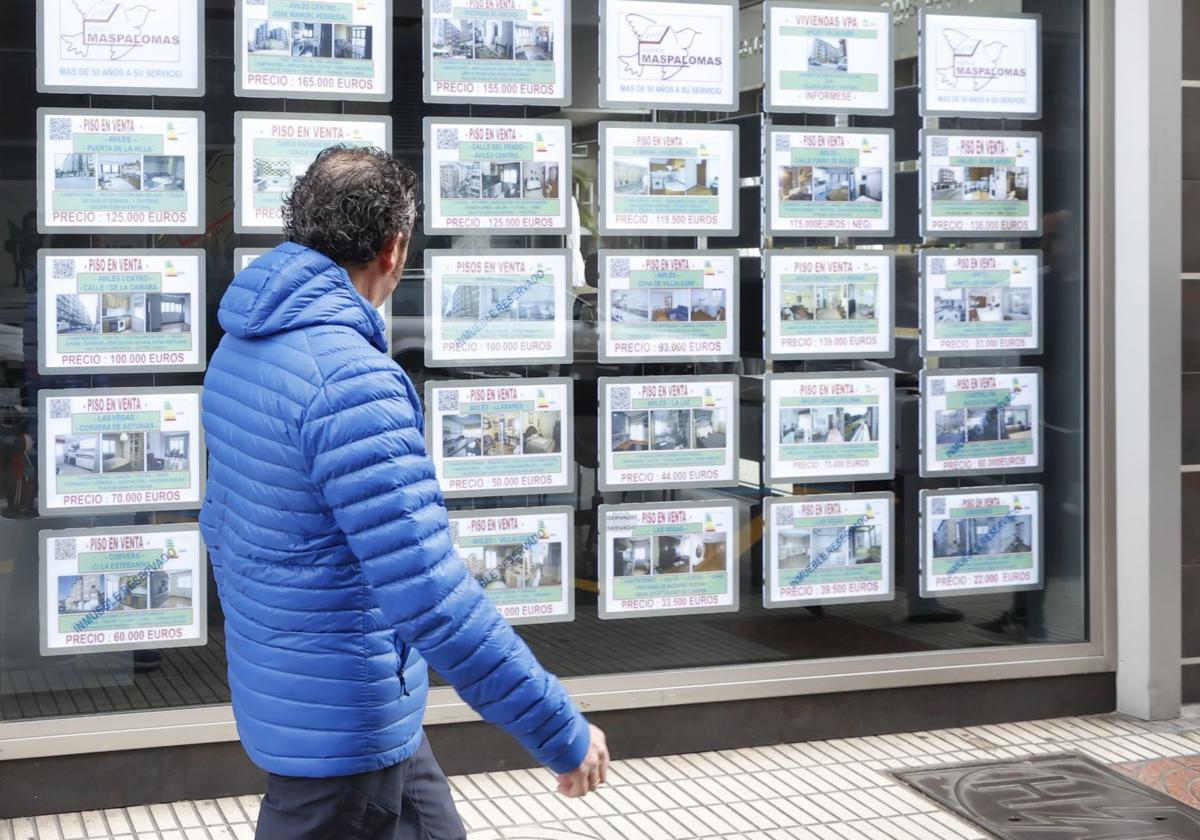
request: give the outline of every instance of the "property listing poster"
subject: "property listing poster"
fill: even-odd
[[[391,54],[392,0],[357,0],[342,2],[335,0],[237,0],[237,32],[235,90],[237,96],[275,98],[279,97],[384,101],[391,101]]]
[[[770,127],[767,132],[766,172],[763,185],[767,194],[767,235],[842,236],[890,236],[894,232],[893,201],[893,134],[891,130],[863,130],[851,131],[807,127],[800,129]]]
[[[451,119],[428,117],[424,119],[426,195],[425,233],[430,234],[512,232],[569,233],[570,223],[567,199],[570,195],[571,171],[567,165],[571,122],[564,120]]]
[[[465,250],[425,250],[427,340],[425,344],[426,365],[433,367],[469,365],[484,366],[509,364],[515,358],[527,363],[570,363],[573,349],[568,298],[572,262],[568,250],[463,251]]]
[[[891,493],[773,497],[765,499],[766,543],[764,589],[764,607],[771,608],[834,603],[857,603],[892,599],[894,595],[893,579],[894,499]]]
[[[571,98],[570,75],[570,4],[565,0],[425,0],[423,18],[425,29],[424,102],[446,102],[569,105]]]
[[[203,250],[39,250],[39,372],[43,374],[203,371],[206,361],[204,328],[205,254]]]
[[[717,111],[736,111],[738,100],[738,8],[735,0],[604,0],[600,3],[601,53],[600,107],[608,108],[632,106]]]
[[[204,52],[203,7],[199,0],[118,0],[114,2],[79,0],[38,0],[38,92],[121,93],[203,96],[205,80],[201,65]]]
[[[297,179],[304,174],[319,153],[330,146],[373,147],[391,151],[391,117],[329,115],[325,116],[294,115],[259,112],[235,112],[235,231],[239,233],[277,233],[282,231],[282,203]]]
[[[738,155],[736,127],[729,126],[690,127],[685,125],[600,122],[600,228],[603,235],[660,233],[666,235],[737,235],[738,226]]]
[[[41,568],[41,654],[47,656],[74,653],[206,645],[207,639],[206,590],[207,568],[206,551],[197,525],[176,524],[159,526],[141,525],[39,532]]]
[[[39,232],[65,232],[88,233],[117,232],[198,233],[204,230],[203,199],[205,178],[203,164],[204,114],[198,112],[88,110],[39,108],[38,115],[39,196],[38,211]]]
[[[737,485],[739,388],[737,375],[713,375],[708,376],[600,378],[600,489],[605,491],[644,488],[721,487]]]
[[[737,340],[739,277],[738,257],[736,251],[679,252],[671,251],[600,251],[599,258],[600,337],[599,356],[601,362],[628,362],[693,360],[702,361],[735,360],[738,356]]]
[[[1042,468],[1041,425],[1042,372],[1040,368],[1010,368],[1006,369],[962,369],[950,371],[922,370],[921,377],[922,445],[921,475],[1039,472]]]
[[[819,251],[782,250],[764,252],[767,278],[765,359],[803,359],[833,356],[838,358],[891,357],[893,353],[894,256],[889,253],[857,251]]]
[[[1013,485],[978,488],[921,491],[921,597],[1029,590],[1043,588],[1042,523],[1041,515],[1042,489],[1039,485]]]
[[[922,116],[988,116],[1036,119],[1041,110],[1039,15],[996,16],[984,14],[941,13],[921,9],[920,70],[921,110]]]
[[[1016,236],[1038,234],[1041,228],[1041,137],[1035,133],[991,133],[924,131],[922,135],[922,235],[926,237]]]
[[[602,619],[737,611],[740,518],[734,501],[703,501],[599,506],[600,531],[599,561],[601,569],[598,615]]]
[[[568,506],[532,508],[495,509],[483,511],[452,511],[449,515],[449,527],[453,546],[467,569],[502,615],[513,625],[571,621],[574,616],[573,533],[574,509]]]
[[[893,61],[892,18],[890,12],[863,8],[840,8],[790,0],[769,0],[764,5],[766,42],[766,71],[765,110],[779,112],[891,114],[893,110]]]
[[[426,443],[446,497],[491,496],[569,492],[574,488],[572,380],[566,378],[430,381],[426,386]]]
[[[976,355],[999,352],[1038,353],[1041,348],[1041,269],[1042,255],[1040,251],[1004,251],[922,250],[921,255],[922,272],[921,355]]]
[[[893,401],[893,377],[891,373],[870,372],[774,374],[766,376],[765,387],[766,483],[802,483],[850,479],[890,479],[894,474]]]
[[[200,424],[200,388],[175,387],[167,389],[144,388],[77,390],[42,390],[39,395],[40,513],[44,516],[54,516],[199,508],[202,501],[206,455]]]

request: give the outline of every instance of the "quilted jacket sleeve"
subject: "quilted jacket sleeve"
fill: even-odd
[[[425,450],[419,404],[407,376],[383,356],[340,366],[330,374],[302,418],[299,441],[314,482],[324,496],[374,592],[375,599],[401,639],[414,647],[485,720],[504,727],[541,763],[556,772],[568,772],[581,764],[591,740],[587,724],[555,677],[544,670],[524,642],[501,617],[451,547],[446,512],[432,462]]]

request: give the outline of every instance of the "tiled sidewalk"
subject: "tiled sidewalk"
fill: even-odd
[[[1179,720],[1148,724],[1113,715],[984,726],[625,761],[614,764],[608,787],[582,800],[565,800],[552,792],[553,780],[547,772],[523,771],[458,776],[451,780],[472,840],[685,840],[689,838],[736,838],[748,840],[983,840],[985,834],[945,813],[886,774],[891,769],[1069,751],[1081,752],[1195,804],[1191,795],[1200,791],[1200,708],[1190,707]],[[245,796],[4,821],[0,821],[0,840],[71,840],[75,838],[121,838],[125,840],[250,840],[260,798]]]

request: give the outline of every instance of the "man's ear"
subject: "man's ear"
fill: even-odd
[[[381,273],[392,274],[402,263],[406,250],[406,241],[404,235],[398,232],[395,236],[385,241],[384,246],[380,252],[379,256]]]

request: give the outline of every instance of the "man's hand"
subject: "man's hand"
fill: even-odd
[[[558,791],[566,797],[581,797],[596,789],[605,782],[610,761],[604,732],[594,725],[590,725],[590,743],[588,751],[582,763],[576,770],[558,775]]]

